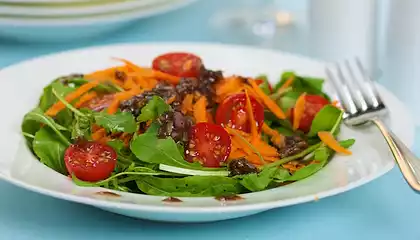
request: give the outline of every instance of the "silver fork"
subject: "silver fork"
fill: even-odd
[[[341,64],[337,64],[333,67],[328,67],[326,70],[327,77],[330,79],[337,94],[337,97],[345,113],[343,118],[345,124],[352,127],[356,127],[368,123],[372,123],[377,126],[385,139],[401,171],[407,182],[413,190],[420,192],[420,159],[416,157],[394,133],[388,129],[381,119],[386,115],[388,111],[381,98],[373,82],[362,65],[358,58],[354,61],[346,61]]]

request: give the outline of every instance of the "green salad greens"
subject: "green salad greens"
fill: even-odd
[[[41,163],[62,174],[70,176],[75,184],[85,187],[102,187],[119,191],[170,197],[183,197],[226,196],[261,191],[304,179],[314,174],[326,166],[336,152],[350,154],[349,148],[355,143],[354,139],[338,140],[343,113],[323,90],[324,79],[300,76],[293,72],[284,72],[277,84],[271,85],[266,76],[262,75],[252,78],[237,76],[226,77],[219,71],[214,71],[204,68],[201,58],[189,53],[171,53],[157,57],[153,62],[153,68],[143,68],[126,61],[124,65],[84,75],[80,74],[57,78],[44,88],[37,106],[23,117],[22,132],[29,147]]]

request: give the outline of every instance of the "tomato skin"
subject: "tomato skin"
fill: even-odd
[[[238,93],[240,94],[231,95],[226,98],[219,106],[216,112],[216,120],[215,118],[217,124],[225,125],[230,127],[236,129],[246,132],[250,132],[251,131],[246,109],[246,93]],[[256,99],[250,96],[251,105],[253,110],[254,118],[256,122],[258,131],[262,131],[261,130],[264,120],[264,108]]]
[[[220,167],[222,163],[226,161],[231,151],[231,142],[230,135],[219,125],[205,122],[201,122],[193,126],[190,130],[189,138],[190,138],[188,145],[186,148],[185,153],[187,161],[192,162],[200,162],[203,166],[208,167],[216,168]]]
[[[71,145],[65,150],[64,159],[67,170],[70,175],[73,174],[79,179],[85,181],[94,182],[98,181],[103,180],[109,177],[115,168],[117,160],[117,155],[113,148],[107,145],[102,144],[97,142],[89,141],[82,141]]]
[[[323,97],[318,95],[306,95],[305,98],[305,103],[304,112],[299,124],[299,129],[303,131],[304,132],[309,132],[312,124],[312,122],[316,115],[324,106],[329,104],[329,101]],[[293,108],[292,111],[292,120],[293,122]]]
[[[202,66],[202,59],[195,55],[190,53],[178,52],[172,52],[161,55],[157,57],[153,60],[152,65],[153,69],[179,77],[189,77],[196,78],[199,76],[200,70]]]

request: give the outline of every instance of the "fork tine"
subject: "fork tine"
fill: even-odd
[[[351,113],[349,105],[347,101],[347,99],[344,94],[341,90],[340,85],[340,83],[336,77],[334,77],[334,76],[330,69],[328,67],[325,69],[328,79],[332,81],[331,82],[336,93],[338,100],[340,103],[345,113]]]
[[[364,88],[368,93],[368,98],[372,103],[375,108],[379,107],[384,105],[379,94],[373,81],[369,76],[367,72],[363,66],[359,58],[356,58],[356,63],[357,67],[361,74],[363,78],[363,82]]]
[[[357,99],[362,111],[363,111],[367,110],[368,106],[368,104],[366,100],[368,98],[363,90],[363,86],[361,86],[360,79],[361,78],[357,77],[353,70],[353,69],[348,60],[345,60],[344,65],[345,65],[350,78],[345,79],[348,85],[349,85],[351,90],[350,91],[353,95],[355,99]]]
[[[344,75],[342,69],[338,63],[336,63],[336,66],[338,75],[338,79],[340,82],[342,86],[341,88],[344,93],[345,96],[349,105],[350,111],[349,113],[351,114],[355,114],[360,111],[360,110],[354,99],[358,97],[354,95],[354,93],[349,89],[353,89],[351,87],[351,81],[348,80]]]

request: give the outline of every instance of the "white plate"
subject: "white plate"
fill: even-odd
[[[126,1],[115,2],[95,5],[64,6],[62,7],[40,6],[5,6],[0,4],[0,17],[10,16],[11,17],[54,17],[52,16],[63,18],[73,15],[78,15],[85,14],[83,15],[102,14],[111,13],[121,11],[123,11],[135,8],[139,9],[142,7],[152,7],[156,4],[158,6],[166,2],[170,2],[170,0],[130,0]]]
[[[335,156],[327,166],[316,174],[304,180],[282,187],[261,192],[242,195],[244,200],[221,202],[211,197],[203,198],[181,198],[183,202],[175,204],[162,202],[162,197],[116,192],[121,196],[97,195],[98,191],[110,191],[99,188],[86,188],[75,186],[68,178],[57,173],[43,165],[31,155],[20,134],[20,124],[24,114],[35,106],[44,86],[58,76],[72,73],[87,72],[112,66],[116,64],[110,57],[122,57],[142,65],[150,65],[152,59],[159,54],[170,51],[187,51],[195,53],[202,57],[207,67],[214,69],[222,69],[227,74],[255,75],[261,73],[266,73],[275,81],[284,70],[293,70],[300,74],[313,76],[324,77],[324,63],[301,57],[283,53],[244,47],[212,44],[180,43],[170,43],[166,44],[142,44],[107,46],[78,50],[56,54],[21,63],[0,71],[0,77],[4,91],[0,96],[1,107],[4,114],[0,122],[0,175],[3,179],[26,189],[58,198],[90,205],[113,212],[133,217],[164,221],[193,222],[212,221],[249,215],[275,208],[307,202],[344,192],[371,181],[389,171],[394,165],[393,159],[383,139],[376,129],[370,126],[356,131],[343,126],[340,138],[356,138],[356,144],[352,147],[353,155],[348,157]],[[380,86],[379,90],[391,113],[388,122],[396,134],[409,146],[413,143],[414,127],[411,117],[404,105],[388,91]]]

